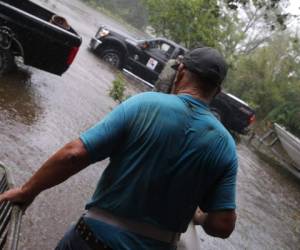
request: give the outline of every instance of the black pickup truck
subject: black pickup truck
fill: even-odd
[[[254,123],[256,119],[255,115],[255,111],[245,102],[237,97],[229,93],[222,91],[213,100],[210,104],[210,108],[212,112],[223,124],[227,129],[234,131],[241,134],[245,134],[249,131],[249,126]]]
[[[180,45],[163,38],[158,38],[142,40],[137,40],[121,33],[122,32],[117,32],[105,26],[101,26],[91,40],[89,46],[90,50],[101,57],[105,61],[114,66],[124,70],[134,75],[148,85],[152,87],[157,80],[159,75],[166,64],[168,60],[177,58],[180,55],[184,55],[188,50]],[[223,91],[211,102],[210,106],[211,110],[227,129],[243,134],[246,133],[249,127],[255,120],[255,114],[254,110],[250,108],[248,104],[236,97]]]
[[[103,26],[100,27],[95,36],[91,39],[89,48],[98,55],[105,61],[121,69],[121,68],[135,75],[145,82],[146,84],[151,86],[157,79],[165,64],[170,58],[175,58],[179,55],[182,55],[188,50],[183,47],[169,40],[163,38],[159,38],[143,40],[137,40],[129,36]]]
[[[73,61],[78,51],[81,44],[81,38],[65,19],[46,9],[28,0],[0,0],[0,75],[7,72],[13,68],[15,56],[23,58],[24,64],[29,65],[54,74],[61,75],[66,71]]]

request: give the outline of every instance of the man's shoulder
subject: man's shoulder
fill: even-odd
[[[205,120],[206,122],[206,126],[208,130],[212,131],[214,132],[210,135],[214,137],[213,141],[218,142],[215,146],[219,147],[221,143],[222,145],[233,153],[235,152],[236,148],[235,140],[234,140],[232,135],[231,134],[224,126],[213,114],[209,113],[209,115],[207,115]]]
[[[223,124],[218,120],[218,127],[219,135],[222,136],[223,140],[228,144],[228,146],[235,150],[236,146],[235,141],[232,135],[227,129],[228,128],[225,128]]]
[[[220,134],[218,135],[221,135],[222,139],[221,147],[223,148],[224,153],[226,156],[225,158],[231,161],[236,161],[237,158],[236,145],[235,141],[232,136],[230,132],[221,124]]]

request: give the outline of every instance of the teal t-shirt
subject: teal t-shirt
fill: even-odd
[[[174,95],[152,92],[148,92],[132,97],[118,106],[100,122],[79,136],[94,162],[110,157],[110,162],[103,174],[91,199],[86,205],[87,209],[95,206],[109,211],[118,215],[155,225],[161,228],[177,232],[184,232],[193,216],[198,205],[204,212],[235,208],[235,195],[237,168],[238,164],[234,140],[229,133],[223,126],[210,112],[206,104],[188,95]],[[101,239],[114,249],[172,249],[163,243],[143,238],[115,228],[115,235],[108,234],[110,226],[103,223],[88,221],[91,226]]]

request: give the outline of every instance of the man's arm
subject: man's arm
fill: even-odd
[[[206,213],[203,212],[198,208],[194,216],[193,221],[195,225],[201,225],[206,233],[210,235],[215,237],[219,237],[224,239],[229,237],[233,231],[235,227],[236,218],[236,214],[234,209],[221,211],[218,211]]]
[[[88,153],[80,139],[78,139],[67,144],[59,150],[46,161],[41,167],[22,187],[12,189],[0,195],[0,203],[4,201],[10,201],[19,204],[25,208],[31,204],[34,199],[38,194],[44,190],[52,187],[61,183],[67,179],[71,176],[75,174],[89,165],[90,161]]]
[[[236,216],[235,210],[236,206],[236,186],[238,166],[237,156],[233,140],[228,144],[226,140],[223,143],[219,142],[225,148],[219,156],[221,160],[220,164],[223,166],[219,176],[215,182],[211,184],[211,187],[209,191],[199,204],[201,211],[196,217],[196,219],[202,226],[205,232],[210,235],[215,237],[219,237],[224,239],[229,237],[235,228]],[[208,213],[203,213],[202,211],[206,212]]]

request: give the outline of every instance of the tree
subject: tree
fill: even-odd
[[[148,11],[150,25],[154,28],[156,34],[169,38],[189,48],[194,46],[198,43],[206,44],[214,47],[218,42],[220,33],[219,22],[220,10],[216,0],[192,0],[188,1],[182,0],[147,0],[145,1]]]
[[[286,30],[286,25],[289,19],[290,15],[284,12],[284,6],[285,8],[290,0],[226,0],[228,8],[235,10],[238,9],[240,18],[239,23],[241,30],[240,30],[243,34],[247,34],[246,39],[240,41],[239,46],[239,51],[247,54],[249,53],[271,38],[273,34],[279,30]]]
[[[291,131],[300,135],[300,57],[300,45],[298,37],[287,32],[278,33],[272,38],[268,44],[258,48],[250,55],[244,55],[240,56],[230,73],[226,83],[226,89],[240,97],[256,108],[258,120],[267,119],[272,121],[276,121],[288,127]]]
[[[218,47],[228,54],[233,54],[241,51],[248,53],[270,38],[274,31],[279,29],[284,30],[288,15],[283,12],[283,4],[288,0],[189,0],[143,0],[148,10],[149,20],[150,25],[154,28],[156,34],[165,36],[190,48],[200,43],[204,45]]]

